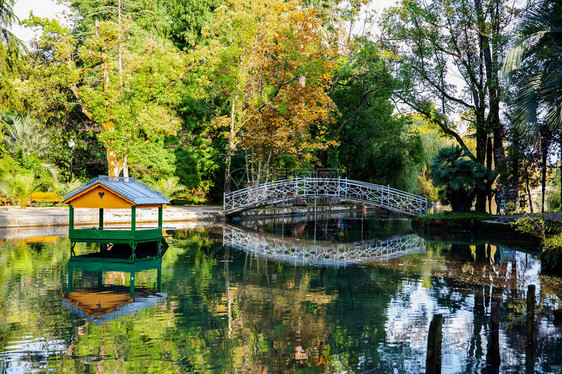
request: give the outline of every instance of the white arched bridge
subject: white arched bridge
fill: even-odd
[[[359,203],[382,208],[407,215],[426,214],[428,207],[428,198],[386,186],[340,178],[293,178],[258,184],[232,192],[224,194],[224,214],[230,215],[247,210],[271,205],[288,204],[301,201],[308,198],[329,198],[345,202]]]
[[[425,252],[425,241],[415,234],[404,235],[384,240],[374,240],[357,243],[339,243],[303,241],[296,239],[279,237],[246,230],[230,225],[226,225],[223,230],[223,245],[228,246],[271,260],[294,264],[321,266],[338,266],[355,265],[376,262],[384,262],[388,260],[410,254]]]

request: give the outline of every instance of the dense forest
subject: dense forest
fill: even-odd
[[[542,210],[547,195],[553,208],[560,204],[560,192],[545,194],[545,186],[559,185],[556,166],[560,159],[562,122],[562,4],[560,0],[515,3],[502,0],[405,0],[377,15],[370,0],[266,0],[254,2],[239,0],[70,0],[68,23],[33,16],[20,21],[13,12],[14,0],[0,0],[0,204],[26,204],[34,190],[62,193],[97,175],[132,176],[152,185],[174,198],[194,203],[221,201],[222,192],[278,178],[281,170],[305,174],[320,170],[337,170],[341,176],[395,187],[449,203],[456,210],[488,211],[494,191],[501,191],[516,210],[531,198],[531,190],[542,187]],[[41,31],[28,46],[9,30],[17,23]]]

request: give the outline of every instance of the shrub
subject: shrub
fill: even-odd
[[[549,238],[560,233],[561,228],[559,222],[554,220],[546,220],[540,215],[525,214],[524,216],[509,224],[514,227],[516,231],[539,238],[544,244],[548,238]]]
[[[546,197],[547,205],[549,210],[559,210],[561,207],[561,203],[560,188],[554,188],[551,190],[547,191]]]
[[[453,211],[470,211],[477,192],[486,188],[487,183],[492,177],[491,172],[487,171],[482,165],[468,157],[465,151],[457,146],[452,146],[441,149],[434,158],[431,165],[433,182],[435,186],[444,190],[445,203],[450,203]]]
[[[544,243],[540,258],[541,258],[542,272],[547,273],[553,274],[562,275],[562,233],[554,236],[547,239]]]

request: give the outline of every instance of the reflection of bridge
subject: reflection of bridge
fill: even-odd
[[[224,212],[228,215],[246,210],[275,204],[288,203],[301,200],[305,198],[335,198],[342,201],[360,203],[374,206],[409,215],[423,214],[427,212],[428,204],[427,197],[423,197],[386,186],[346,179],[336,178],[293,178],[260,184],[224,194]]]
[[[245,230],[232,226],[226,225],[223,230],[223,245],[243,250],[259,256],[278,261],[309,265],[343,265],[385,261],[408,254],[424,252],[425,242],[415,234],[401,236],[381,241],[365,241],[361,243],[353,243],[307,242],[289,238],[283,238]]]

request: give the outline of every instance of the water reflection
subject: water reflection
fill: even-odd
[[[542,373],[562,372],[562,340],[559,327],[553,323],[552,309],[559,308],[560,287],[556,283],[539,276],[540,262],[530,254],[490,243],[426,242],[423,251],[380,262],[374,261],[343,267],[281,261],[223,245],[223,226],[203,229],[175,231],[160,267],[134,271],[134,301],[163,289],[168,295],[163,301],[98,323],[92,313],[91,319],[64,306],[60,299],[80,290],[96,295],[105,291],[118,291],[122,298],[132,301],[130,272],[121,269],[70,268],[67,238],[60,238],[55,242],[0,241],[0,372],[12,373],[29,372],[214,372],[417,373],[424,372],[428,326],[434,313],[443,313],[443,373],[484,373],[494,371],[487,365],[493,331],[490,321],[493,305],[499,306],[500,373],[538,372]],[[366,244],[412,234],[401,220],[368,218],[361,222],[361,216],[344,216],[326,221],[242,223],[270,245],[270,238],[300,244],[308,240],[315,246],[327,243],[342,247],[346,241]],[[537,285],[536,345],[531,355],[526,351],[525,312],[526,286],[532,283]],[[89,302],[92,311],[101,302]]]
[[[68,263],[68,274],[67,291],[63,298],[63,306],[70,310],[80,318],[92,323],[104,323],[117,318],[130,315],[164,301],[167,295],[161,292],[162,259],[158,258],[128,263],[103,259],[94,259],[83,256],[75,256]],[[156,284],[151,287],[135,287],[135,277],[139,272],[156,271],[157,277]]]
[[[273,235],[267,235],[257,232],[230,225],[226,225],[223,230],[223,245],[247,252],[271,260],[303,265],[326,266],[342,266],[380,261],[387,261],[392,258],[400,257],[409,254],[424,252],[424,240],[414,234],[404,235],[385,240],[373,240],[351,243],[338,243],[315,241],[303,241],[292,238],[303,234],[304,224],[293,225],[293,237],[277,237]]]

